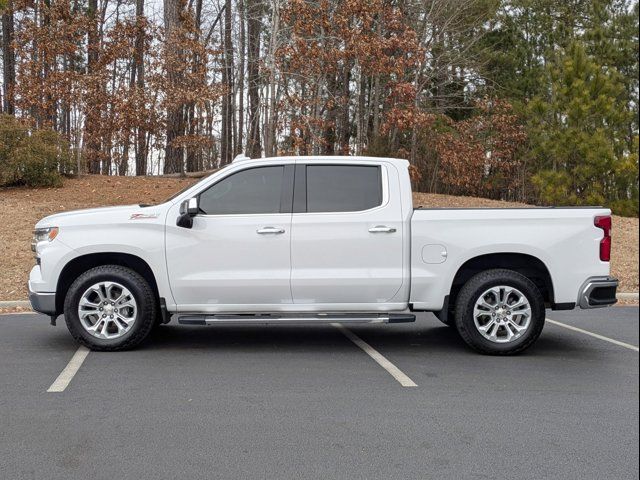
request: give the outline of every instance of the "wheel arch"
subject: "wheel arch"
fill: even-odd
[[[528,254],[508,252],[494,253],[480,255],[472,258],[463,263],[457,271],[452,281],[448,300],[450,306],[455,306],[457,295],[462,287],[470,278],[476,274],[486,270],[501,268],[515,271],[530,279],[539,289],[546,303],[550,305],[554,305],[554,292],[553,281],[549,270],[543,261],[536,257]]]
[[[69,261],[63,268],[58,278],[56,293],[56,311],[59,315],[63,312],[63,308],[66,295],[71,285],[78,276],[89,269],[99,266],[106,265],[117,265],[129,268],[142,276],[148,283],[154,293],[157,303],[159,300],[159,291],[157,282],[154,274],[148,263],[143,259],[133,254],[118,252],[102,252],[86,254],[76,257]]]

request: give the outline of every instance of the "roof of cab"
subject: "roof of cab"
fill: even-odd
[[[253,159],[242,153],[234,158],[233,163],[242,162],[252,160],[274,161],[281,160],[316,160],[331,162],[370,161],[378,162],[383,161],[399,164],[406,167],[410,163],[404,159],[381,157],[357,156],[335,156],[329,155],[307,156],[303,155],[289,156],[283,156],[260,158]]]

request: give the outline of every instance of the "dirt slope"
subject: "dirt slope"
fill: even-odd
[[[26,299],[26,283],[29,271],[34,262],[30,247],[31,233],[34,225],[39,219],[50,214],[62,211],[99,206],[159,202],[196,180],[152,177],[120,177],[86,176],[79,179],[66,179],[62,189],[26,189],[22,188],[0,189],[0,223],[3,227],[0,231],[0,248],[2,252],[0,259],[0,300]],[[612,268],[614,273],[621,281],[620,291],[638,292],[638,219],[614,217],[614,247]],[[519,204],[496,201],[478,198],[416,193],[413,204],[434,207],[479,207],[524,206]]]

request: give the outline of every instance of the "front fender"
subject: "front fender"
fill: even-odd
[[[154,275],[157,284],[160,297],[164,297],[173,302],[168,283],[165,258],[164,222],[157,221],[144,223],[141,221],[134,224],[75,226],[62,228],[60,235],[61,245],[67,246],[67,251],[63,254],[54,259],[49,259],[48,251],[43,257],[43,266],[50,263],[50,269],[45,275],[48,291],[55,291],[58,280],[65,266],[75,259],[83,256],[95,254],[125,254],[137,257],[149,265]]]

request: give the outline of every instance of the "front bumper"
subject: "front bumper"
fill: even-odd
[[[616,294],[619,281],[612,277],[590,277],[581,287],[578,301],[578,305],[583,309],[589,309],[610,306],[617,302]]]
[[[28,286],[29,293],[28,294],[31,305],[33,310],[42,313],[52,316],[56,315],[56,300],[55,293],[49,293],[37,292],[33,291],[30,284]]]

